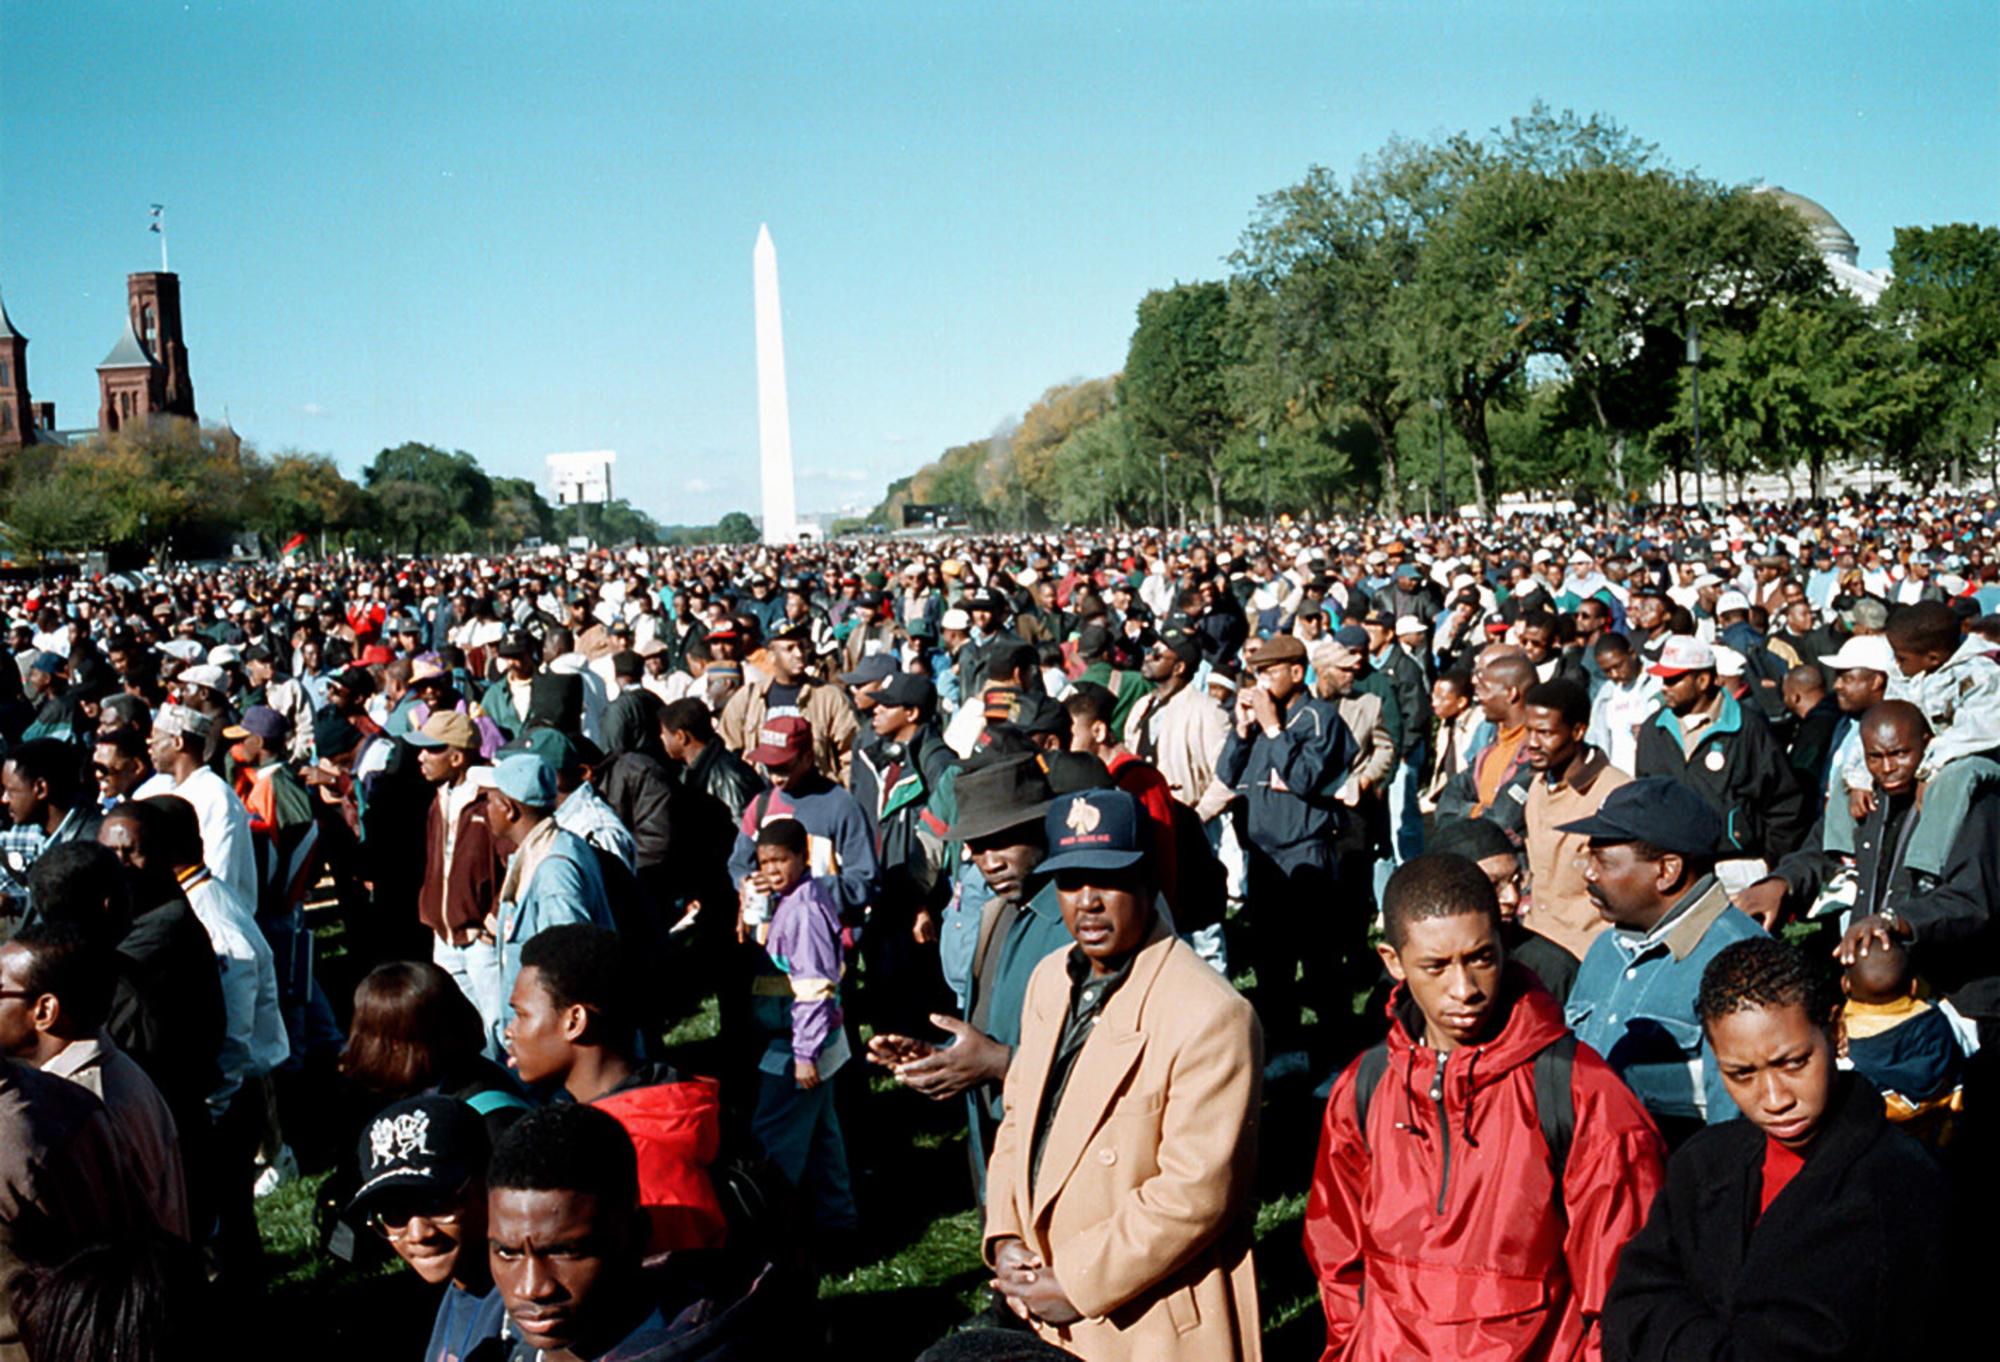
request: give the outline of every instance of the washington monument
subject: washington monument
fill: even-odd
[[[762,498],[762,535],[765,543],[791,543],[798,537],[777,266],[774,246],[767,225],[761,225],[753,253]]]

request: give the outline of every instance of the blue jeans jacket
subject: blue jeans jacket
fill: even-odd
[[[1566,1021],[1579,1040],[1597,1050],[1655,1116],[1716,1124],[1739,1115],[1707,1053],[1704,1035],[1693,1005],[1705,966],[1731,942],[1765,934],[1753,920],[1732,906],[1720,882],[1709,876],[1693,886],[1658,926],[1644,936],[1618,928],[1600,933],[1584,956],[1565,1008]]]

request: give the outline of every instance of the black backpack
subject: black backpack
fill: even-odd
[[[1573,1139],[1575,1120],[1573,1073],[1578,1040],[1567,1032],[1536,1054],[1533,1060],[1533,1082],[1538,1119],[1547,1149],[1557,1210],[1565,1213],[1563,1185],[1568,1152]],[[1356,1114],[1363,1144],[1368,1144],[1367,1126],[1369,1106],[1388,1069],[1388,1048],[1386,1040],[1373,1046],[1356,1059],[1357,1074],[1355,1089]]]

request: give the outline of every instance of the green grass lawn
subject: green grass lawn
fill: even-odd
[[[980,1257],[980,1217],[973,1203],[961,1104],[929,1102],[871,1071],[866,1096],[867,1130],[849,1134],[864,1227],[859,1265],[822,1280],[819,1295],[835,1357],[907,1358],[985,1305],[987,1274]],[[287,1185],[259,1204],[267,1267],[266,1326],[288,1340],[288,1351],[349,1361],[357,1355],[414,1356],[426,1336],[436,1297],[396,1262],[354,1269],[319,1252],[313,1229],[313,1197],[325,1175],[320,1171]],[[1266,1093],[1255,1235],[1268,1356],[1280,1362],[1317,1358],[1324,1340],[1316,1290],[1299,1247],[1306,1191],[1321,1115],[1305,1080]],[[670,1029],[664,1041],[685,1067],[704,1072],[718,1034],[717,1004],[713,997]],[[341,973],[337,929],[324,935],[329,993]]]

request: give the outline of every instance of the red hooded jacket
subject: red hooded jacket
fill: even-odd
[[[1535,1098],[1533,1057],[1565,1032],[1560,1006],[1524,971],[1509,965],[1503,985],[1508,1013],[1493,1040],[1442,1054],[1422,1044],[1423,1019],[1402,985],[1390,998],[1389,1061],[1370,1103],[1366,1141],[1357,1126],[1356,1063],[1339,1076],[1329,1099],[1305,1222],[1305,1247],[1316,1273],[1329,1326],[1325,1362],[1425,1358],[1475,1362],[1504,1359],[1596,1359],[1600,1354],[1599,1314],[1623,1245],[1639,1230],[1664,1179],[1664,1145],[1639,1101],[1592,1049],[1578,1045],[1573,1066],[1574,1131],[1558,1200]]]
[[[721,1134],[719,1089],[715,1080],[703,1077],[684,1077],[663,1066],[648,1066],[627,1083],[591,1103],[616,1118],[631,1137],[637,1157],[640,1200],[651,1224],[648,1256],[668,1250],[720,1247],[725,1238],[725,1220],[708,1170],[717,1159]]]

